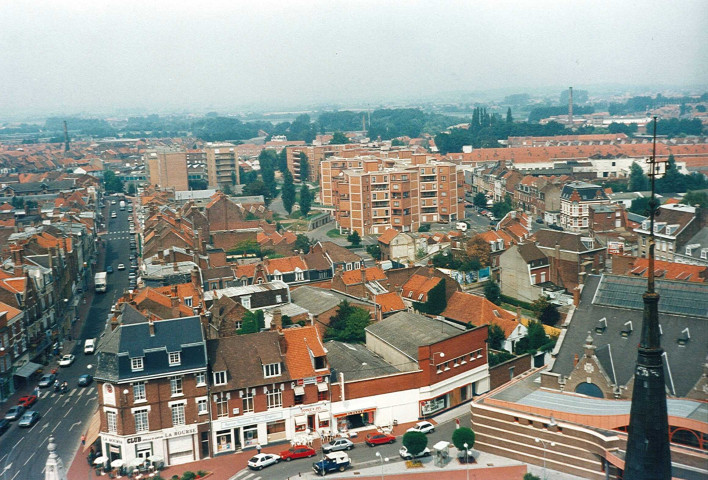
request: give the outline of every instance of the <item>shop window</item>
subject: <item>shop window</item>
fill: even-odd
[[[244,446],[252,446],[257,444],[258,442],[257,425],[251,425],[243,428]]]
[[[225,430],[221,431],[216,431],[216,442],[217,444],[216,449],[217,453],[219,453],[233,450],[233,435],[231,430]]]

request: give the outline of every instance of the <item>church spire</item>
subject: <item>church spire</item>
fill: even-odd
[[[650,230],[648,250],[648,282],[647,291],[643,294],[644,310],[641,337],[635,371],[625,463],[624,478],[636,480],[671,480],[671,458],[665,383],[663,361],[663,350],[660,344],[660,335],[658,315],[659,294],[655,290],[654,267],[655,237],[654,232],[654,225],[657,207],[657,201],[654,194],[656,177],[658,170],[656,163],[656,131],[657,117],[654,116],[653,150],[650,162],[651,196],[649,204],[650,214]]]
[[[67,474],[63,462],[56,452],[56,445],[54,437],[49,438],[47,449],[50,452],[45,465],[45,480],[67,480]]]

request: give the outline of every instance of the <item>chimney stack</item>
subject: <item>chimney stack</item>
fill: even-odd
[[[198,267],[194,266],[190,273],[191,277],[191,281],[195,288],[199,289],[201,285],[200,286],[199,276],[199,272]]]
[[[282,320],[282,313],[280,309],[281,308],[276,308],[273,312],[272,316],[271,325],[271,330],[282,332],[283,327]]]
[[[149,333],[151,337],[154,337],[155,335],[155,331],[154,322],[151,316],[148,319]]]
[[[364,284],[366,283],[366,271],[365,267],[362,262],[362,265],[360,269],[361,275],[361,283]]]

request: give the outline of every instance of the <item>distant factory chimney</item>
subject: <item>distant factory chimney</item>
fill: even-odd
[[[70,144],[68,132],[67,123],[66,121],[63,121],[64,135],[64,146],[65,152],[69,152],[70,148]]]
[[[568,123],[572,128],[573,124],[573,87],[569,87],[569,94],[568,115]]]

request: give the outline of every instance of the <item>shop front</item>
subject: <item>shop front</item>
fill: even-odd
[[[365,409],[357,410],[335,415],[335,420],[338,431],[345,431],[368,427],[375,425],[375,420],[376,408]]]
[[[328,403],[322,403],[303,406],[296,406],[291,409],[291,415],[293,419],[294,431],[296,435],[309,431],[312,432],[328,433],[330,428],[331,418],[330,407]]]
[[[100,434],[102,450],[109,459],[109,463],[122,458],[125,464],[129,464],[133,459],[140,459],[144,461],[150,458],[159,458],[164,459],[166,465],[175,465],[190,462],[199,459],[198,446],[198,435],[199,425],[191,425],[127,436],[122,436],[104,433]]]
[[[268,413],[218,419],[212,422],[214,449],[215,455],[239,451],[246,448],[254,447],[258,444],[264,445],[271,442],[287,439],[286,424],[283,411]]]

